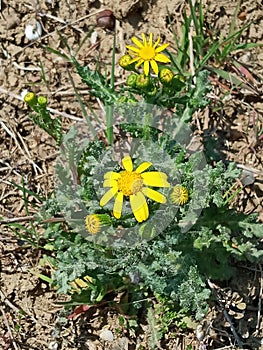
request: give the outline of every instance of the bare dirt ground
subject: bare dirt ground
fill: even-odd
[[[68,51],[59,33],[65,38],[72,51],[76,52],[85,35],[95,22],[97,12],[107,8],[113,10],[117,19],[117,60],[125,51],[125,44],[131,36],[143,32],[153,32],[155,36],[161,34],[163,40],[173,43],[173,34],[168,25],[167,12],[171,15],[175,29],[179,34],[183,11],[189,9],[186,1],[172,0],[166,3],[160,0],[144,1],[138,0],[96,1],[73,0],[59,1],[24,1],[11,0],[1,2],[0,23],[0,124],[0,155],[0,216],[6,220],[34,214],[39,203],[32,196],[28,213],[24,204],[22,191],[11,183],[23,185],[41,196],[47,197],[53,187],[53,164],[59,151],[52,139],[28,118],[29,111],[21,99],[21,93],[25,88],[48,97],[50,107],[54,109],[54,114],[63,113],[63,128],[65,132],[76,119],[84,120],[69,77],[69,71],[86,104],[95,102],[69,63],[56,55],[47,51],[45,45],[63,53]],[[142,323],[136,334],[121,325],[116,310],[110,308],[92,309],[75,320],[66,321],[63,309],[57,303],[60,297],[49,286],[34,275],[41,258],[41,252],[26,244],[6,225],[1,225],[0,248],[1,266],[1,278],[0,349],[88,349],[93,350],[112,349],[150,349],[149,341],[150,329]],[[262,95],[263,57],[262,47],[243,52],[236,52],[237,58],[249,67],[255,78],[252,91],[234,92],[221,100],[221,108],[208,107],[205,113],[194,115],[194,122],[200,135],[205,139],[212,135],[217,139],[219,156],[226,161],[235,161],[243,172],[242,182],[246,185],[233,205],[240,211],[259,214],[259,222],[263,221],[263,165],[262,155],[263,141],[258,138],[259,132],[263,127],[263,108]],[[241,318],[234,318],[234,326],[246,349],[263,349],[263,329],[261,304],[263,283],[262,267],[242,266],[238,276],[226,286],[232,294],[236,292],[245,302],[246,309]],[[205,322],[211,326],[206,341],[206,348],[200,343],[192,330],[180,331],[174,326],[160,345],[158,349],[235,349],[235,339],[222,310],[212,306]],[[86,40],[76,56],[83,64],[100,62],[110,65],[113,34],[96,27],[96,43]],[[236,20],[238,28],[252,20],[253,24],[241,35],[244,42],[263,42],[263,6],[261,1],[252,1],[241,1],[240,18]],[[204,12],[208,22],[219,35],[226,35],[238,1],[204,1]],[[42,38],[34,42],[29,42],[24,35],[25,26],[36,18],[41,22],[43,29]],[[213,81],[212,106],[215,106],[225,92],[217,80]],[[112,330],[115,339],[110,342],[103,340],[101,330]],[[116,82],[122,82],[126,75],[116,64]]]

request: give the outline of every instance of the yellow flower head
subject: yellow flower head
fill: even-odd
[[[127,49],[129,50],[129,54],[135,56],[130,62],[130,64],[136,62],[136,68],[140,66],[143,62],[144,68],[144,72],[146,76],[149,75],[150,66],[157,76],[159,71],[157,62],[165,63],[169,63],[171,61],[168,57],[161,53],[164,50],[170,45],[168,44],[164,44],[158,47],[160,40],[159,36],[157,40],[153,45],[153,35],[151,32],[148,43],[144,33],[142,33],[142,42],[135,37],[131,37],[133,42],[137,47],[126,45]]]
[[[34,109],[37,104],[37,99],[36,95],[32,92],[28,92],[24,97],[24,101],[31,107],[34,107]]]
[[[171,194],[170,195],[170,199],[172,203],[179,205],[184,205],[188,200],[189,196],[188,191],[186,188],[181,185],[175,185],[173,189]]]
[[[124,69],[128,70],[132,70],[134,67],[134,65],[130,63],[132,61],[132,57],[131,56],[126,54],[127,55],[122,56],[119,61],[119,65]]]
[[[99,216],[96,214],[91,214],[86,216],[85,222],[87,230],[90,234],[97,234],[100,230],[101,226],[101,222]]]
[[[103,196],[100,201],[100,205],[103,206],[107,204],[115,196],[115,201],[113,210],[113,214],[115,218],[119,219],[121,216],[124,197],[129,197],[131,208],[135,217],[138,222],[144,222],[149,216],[149,208],[145,196],[159,203],[166,203],[166,197],[162,194],[146,186],[159,187],[170,187],[170,185],[167,181],[167,176],[164,172],[152,171],[144,172],[153,164],[150,162],[144,162],[139,165],[136,170],[133,170],[133,164],[130,156],[127,156],[122,159],[122,163],[124,170],[118,173],[113,171],[107,172],[104,176],[104,180],[103,187],[108,187],[110,188]]]

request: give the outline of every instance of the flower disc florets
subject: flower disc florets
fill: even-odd
[[[100,230],[101,226],[101,222],[98,215],[96,214],[91,214],[86,216],[85,222],[87,230],[90,234],[97,234]]]
[[[117,181],[118,185],[118,189],[122,192],[124,196],[129,196],[133,194],[135,194],[140,191],[143,186],[143,181],[140,175],[135,172],[124,171],[120,173],[120,177]]]
[[[170,199],[172,203],[179,205],[184,205],[188,200],[189,196],[188,191],[184,186],[180,185],[175,185],[173,189],[171,194],[170,195]]]

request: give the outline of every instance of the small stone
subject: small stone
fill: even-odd
[[[48,347],[48,350],[57,350],[58,348],[58,343],[56,341],[52,341],[52,343],[51,341]]]
[[[106,330],[102,330],[99,336],[100,336],[101,339],[105,341],[109,341],[112,342],[114,338],[113,335],[113,334],[110,330],[104,329]]]
[[[236,306],[239,310],[243,310],[242,311],[246,309],[246,303],[242,302],[237,305]]]
[[[241,178],[240,179],[243,185],[243,186],[247,186],[253,184],[255,180],[255,176],[254,175],[251,171],[244,169],[241,174]]]

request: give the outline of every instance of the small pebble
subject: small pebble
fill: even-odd
[[[31,41],[36,40],[41,37],[42,33],[42,29],[41,24],[36,20],[34,20],[32,21],[26,25],[25,30],[25,35],[27,39]]]
[[[51,341],[48,347],[48,350],[57,350],[58,348],[58,343],[56,341],[52,341],[52,343]]]
[[[240,179],[243,185],[243,186],[247,186],[253,184],[255,181],[255,177],[253,173],[254,172],[252,172],[248,170],[244,169],[243,171],[242,169],[241,177]]]
[[[113,334],[110,330],[104,329],[106,330],[102,330],[99,336],[100,336],[101,339],[105,341],[111,341],[109,342],[113,341],[114,337],[113,338]]]

